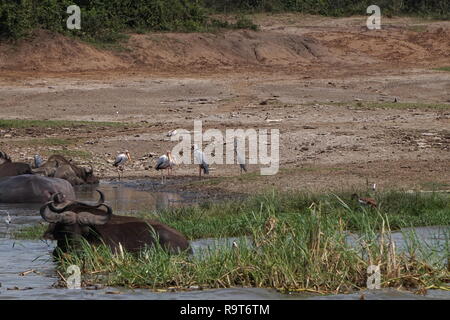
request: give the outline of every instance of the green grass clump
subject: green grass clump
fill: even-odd
[[[179,208],[172,208],[156,212],[140,212],[136,215],[142,218],[158,220],[178,230],[191,240],[203,238],[234,237],[250,235],[252,230],[248,226],[264,223],[272,215],[278,219],[289,223],[301,216],[309,215],[311,203],[319,204],[324,215],[333,219],[337,223],[343,219],[349,231],[361,231],[366,219],[376,230],[381,231],[382,223],[378,211],[388,216],[391,230],[398,230],[402,228],[441,225],[450,225],[450,195],[443,193],[409,193],[398,191],[391,191],[373,195],[378,203],[378,210],[362,207],[355,201],[351,199],[351,192],[332,194],[319,194],[303,192],[278,193],[272,192],[250,197],[246,199],[220,202],[207,202],[192,206]],[[359,193],[360,196],[370,196],[370,194]],[[347,207],[341,204],[345,203]]]
[[[186,289],[192,286],[200,286],[204,288],[227,288],[237,286],[275,288],[284,292],[311,291],[321,293],[331,293],[348,292],[365,288],[367,281],[367,269],[369,265],[379,265],[381,269],[383,287],[432,288],[444,287],[449,275],[442,260],[432,254],[427,254],[426,260],[422,252],[423,247],[412,237],[409,241],[409,252],[398,252],[389,240],[390,226],[388,216],[379,212],[364,210],[355,210],[344,203],[340,205],[348,212],[348,216],[358,217],[350,224],[343,218],[332,215],[326,210],[324,202],[310,204],[304,213],[292,212],[281,213],[276,209],[279,204],[269,205],[261,204],[260,209],[254,211],[242,221],[241,229],[247,231],[248,238],[238,241],[236,246],[204,248],[193,257],[187,254],[171,255],[159,248],[148,248],[137,255],[124,252],[114,253],[104,246],[94,247],[83,241],[81,249],[62,256],[59,260],[59,269],[63,274],[69,265],[77,265],[81,268],[86,282],[101,282],[107,285],[148,288],[154,289],[169,288]],[[353,227],[360,229],[355,245],[351,246],[346,240],[347,230]],[[222,236],[221,229],[216,231],[216,236]],[[197,222],[198,228],[202,228],[202,224]],[[379,221],[381,232],[378,224],[373,221]]]
[[[4,119],[0,119],[0,128],[30,128],[34,127],[41,128],[53,128],[76,127],[118,127],[129,126],[132,125],[127,123],[111,122],[80,121],[60,120],[36,120]]]
[[[450,72],[450,66],[446,66],[448,67],[442,67],[434,69],[434,70],[441,71],[445,71]]]
[[[72,139],[50,138],[44,138],[42,139],[30,139],[23,141],[14,141],[14,144],[18,146],[67,146],[76,143],[76,139]]]
[[[174,208],[161,212],[142,212],[138,215],[143,218],[157,219],[175,228],[191,239],[214,237],[220,236],[225,237],[248,235],[252,232],[248,227],[251,223],[258,224],[267,219],[270,213],[274,214],[277,218],[288,222],[300,215],[308,215],[309,207],[312,203],[320,203],[322,212],[336,221],[345,220],[350,231],[361,231],[361,213],[365,210],[369,212],[367,216],[374,228],[381,230],[382,222],[374,209],[367,209],[362,207],[355,201],[351,199],[351,192],[341,193],[337,196],[332,194],[320,194],[296,192],[286,193],[278,193],[274,192],[256,196],[243,200],[238,200],[219,203],[204,203],[199,205],[183,208]],[[450,198],[448,194],[432,193],[408,193],[397,191],[392,191],[373,195],[377,201],[379,211],[388,216],[392,230],[410,227],[440,225],[448,225],[450,221]],[[351,210],[347,210],[339,199],[346,203]]]
[[[48,156],[55,155],[59,155],[63,156],[67,158],[77,158],[88,159],[92,157],[92,155],[89,151],[77,150],[54,150],[45,152],[44,151],[44,155]]]
[[[20,229],[19,229],[13,233],[13,237],[16,239],[20,239],[24,240],[31,239],[41,239],[48,225],[47,223],[40,223],[36,225],[27,226]]]
[[[356,103],[335,103],[335,105],[339,105],[346,106],[351,105],[352,107],[366,109],[364,108],[369,108],[398,109],[419,109],[442,110],[450,110],[450,104],[442,103],[420,103],[398,102],[358,102]]]
[[[449,280],[449,274],[442,255],[449,251],[450,229],[444,249],[422,244],[412,235],[406,235],[407,251],[398,251],[390,241],[390,232],[399,228],[436,225],[449,226],[450,218],[450,203],[448,193],[409,193],[393,191],[373,195],[379,203],[377,209],[363,207],[350,197],[352,192],[336,194],[290,193],[271,192],[246,199],[219,203],[205,203],[185,208],[169,209],[163,212],[140,213],[141,217],[157,219],[180,231],[190,239],[240,237],[237,246],[215,246],[199,249],[194,256],[184,253],[177,255],[168,254],[160,248],[148,248],[137,255],[126,252],[113,252],[105,246],[91,246],[85,241],[81,241],[81,248],[61,256],[58,261],[58,268],[63,275],[68,266],[74,264],[80,267],[86,284],[98,282],[108,285],[158,289],[165,290],[169,288],[184,289],[194,286],[209,288],[225,288],[238,286],[274,288],[284,292],[297,292],[306,291],[322,293],[350,292],[366,287],[368,265],[379,265],[382,271],[382,287],[431,288],[445,288]],[[38,226],[20,231],[16,237],[33,236],[44,233],[44,226]],[[350,233],[354,236],[353,244],[346,240]]]

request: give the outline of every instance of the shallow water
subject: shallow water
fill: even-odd
[[[10,232],[25,225],[40,223],[41,219],[38,212],[40,205],[19,204],[21,205],[0,204],[0,299],[149,299],[153,300],[166,299],[199,300],[223,299],[228,300],[301,299],[360,299],[362,293],[346,295],[318,296],[289,294],[282,294],[272,289],[240,288],[205,290],[197,290],[181,292],[167,292],[159,293],[144,289],[132,290],[121,288],[104,288],[96,290],[82,289],[69,289],[53,288],[52,286],[58,279],[50,253],[55,246],[54,242],[47,242],[36,240],[15,240],[9,239]],[[131,181],[121,183],[103,183],[96,187],[104,192],[108,203],[112,206],[115,212],[135,212],[145,210],[159,210],[172,206],[181,206],[190,197],[183,194],[177,193],[138,191]],[[415,295],[408,292],[402,292],[395,290],[363,291],[365,299],[450,299],[450,293],[442,290],[429,290],[426,296]],[[429,227],[413,229],[421,242],[429,243],[441,253],[448,249],[448,227]],[[242,243],[242,239],[236,238],[226,239],[204,239],[192,242],[194,254],[199,255],[209,247],[231,247],[233,242]],[[99,198],[94,187],[77,187],[77,196],[80,201],[95,201]],[[405,249],[405,242],[402,233],[398,232],[391,235],[397,247]],[[9,226],[3,221],[8,212],[11,217],[12,221]],[[350,235],[347,241],[356,242],[356,236]],[[19,274],[27,271],[25,275]]]
[[[299,299],[305,297],[280,294],[275,290],[248,288],[240,288],[209,290],[197,290],[182,292],[169,292],[159,293],[143,289],[132,290],[121,288],[103,288],[98,290],[80,289],[71,289],[51,288],[58,279],[55,272],[55,265],[51,258],[50,253],[54,246],[53,242],[33,241],[16,241],[9,239],[0,239],[0,283],[0,299],[119,299],[150,299],[154,300],[163,299],[200,300],[223,299],[230,300],[234,299],[239,300],[287,299],[292,298]],[[31,270],[35,270],[21,277],[20,273]],[[194,242],[193,247],[199,248],[202,244]]]
[[[99,196],[95,189],[101,190],[105,195],[106,203],[112,207],[114,213],[135,213],[139,211],[144,211],[162,210],[171,207],[177,207],[182,206],[185,200],[185,196],[179,193],[161,192],[152,192],[136,190],[132,182],[114,183],[105,182],[95,186],[79,186],[75,187],[76,195],[78,201],[95,202],[98,200]],[[42,219],[39,214],[40,204],[4,204],[0,203],[0,237],[7,237],[14,229],[21,228],[28,225],[39,223]],[[4,223],[9,212],[11,219],[11,225]]]
[[[102,183],[97,186],[87,186],[89,185],[75,187],[77,198],[77,200],[84,201],[96,201],[99,197],[99,196],[95,189],[101,190],[105,195],[106,203],[111,206],[115,213],[130,213],[142,211],[146,211],[161,210],[172,207],[178,207],[182,206],[185,200],[186,196],[180,193],[170,192],[153,192],[137,190],[136,185],[132,182],[117,183],[109,182],[107,183]]]
[[[391,289],[375,290],[345,295],[313,296],[306,294],[301,295],[295,294],[283,294],[271,289],[241,288],[202,290],[197,290],[181,292],[167,292],[159,293],[144,289],[133,290],[122,288],[104,288],[96,290],[85,289],[73,289],[51,288],[58,279],[55,272],[55,265],[49,252],[55,247],[53,242],[23,240],[19,241],[8,239],[0,239],[0,293],[0,299],[106,299],[182,300],[243,300],[314,299],[327,300],[332,299],[347,300],[360,299],[363,293],[366,300],[378,300],[411,299],[415,300],[430,299],[450,299],[449,292],[441,290],[429,290],[426,296],[418,295]],[[236,239],[224,239],[220,241],[216,239],[204,239],[193,242],[194,254],[203,248],[214,246],[231,246]],[[21,276],[21,272],[33,271]]]

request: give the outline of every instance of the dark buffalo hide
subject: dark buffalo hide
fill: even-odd
[[[94,175],[92,167],[88,168],[79,167],[71,161],[68,160],[62,156],[58,155],[53,155],[44,163],[38,168],[33,170],[34,173],[41,174],[49,177],[53,177],[63,179],[69,181],[72,185],[91,184],[95,184],[99,183],[99,179]]]
[[[120,247],[127,251],[136,253],[147,247],[151,247],[155,245],[157,240],[161,247],[170,252],[191,251],[188,240],[180,233],[176,230],[166,225],[154,220],[146,220],[129,216],[118,216],[113,214],[111,208],[104,204],[104,195],[99,191],[101,197],[98,203],[94,205],[73,201],[69,201],[55,206],[56,201],[51,201],[47,203],[41,208],[40,213],[44,220],[50,223],[48,230],[44,233],[44,238],[48,239],[57,240],[57,248],[54,253],[65,252],[69,250],[68,246],[75,245],[80,238],[86,239],[90,244],[95,245],[103,243],[116,252],[120,251]]]
[[[26,174],[32,174],[32,170],[29,164],[24,163],[6,162],[2,164],[0,164],[0,178],[5,177],[21,175]]]
[[[68,200],[72,200],[76,199],[74,190],[71,184],[65,180],[34,175],[25,174],[23,175],[0,178],[0,203],[44,203],[50,200],[54,194],[61,194]]]

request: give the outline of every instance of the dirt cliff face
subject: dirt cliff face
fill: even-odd
[[[385,22],[382,30],[372,31],[366,29],[364,17],[340,19],[333,25],[328,18],[323,22],[300,17],[285,25],[276,17],[261,19],[261,31],[240,30],[230,31],[225,30],[215,33],[162,33],[132,34],[114,50],[101,50],[72,38],[42,30],[37,30],[29,37],[13,45],[4,43],[0,45],[0,70],[10,70],[56,72],[90,71],[128,69],[145,69],[149,71],[223,69],[243,68],[261,70],[272,67],[283,69],[301,69],[307,66],[360,67],[364,65],[399,65],[420,66],[448,61],[450,57],[450,23],[441,22],[432,24],[407,22],[394,20]]]

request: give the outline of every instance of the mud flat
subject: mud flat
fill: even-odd
[[[131,178],[158,178],[152,160],[175,146],[166,133],[178,128],[192,130],[194,119],[202,120],[204,130],[233,128],[280,129],[280,172],[274,177],[260,177],[258,165],[250,165],[250,174],[239,177],[239,167],[231,165],[212,165],[212,175],[203,183],[193,181],[197,168],[193,165],[179,165],[175,172],[174,184],[182,188],[245,193],[272,187],[284,190],[300,189],[324,190],[365,185],[367,180],[376,182],[380,188],[389,187],[423,190],[449,189],[450,99],[450,37],[449,22],[402,18],[386,19],[384,30],[372,32],[364,29],[365,17],[336,19],[296,15],[255,16],[262,31],[226,31],[215,34],[181,34],[173,33],[133,35],[123,45],[127,50],[120,52],[100,50],[61,36],[38,31],[34,41],[16,45],[0,44],[0,106],[1,110],[0,147],[15,159],[29,161],[36,152],[45,156],[59,152],[81,163],[92,163],[102,178],[113,179],[118,177],[111,163],[118,152],[128,148],[136,161],[125,169],[125,176]]]

